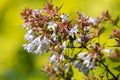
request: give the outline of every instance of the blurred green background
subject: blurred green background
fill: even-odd
[[[41,9],[45,3],[47,1],[45,0],[0,0],[0,80],[50,80],[48,75],[42,72],[41,73],[41,69],[47,60],[49,53],[45,53],[44,55],[34,55],[30,53],[28,53],[23,49],[22,44],[23,44],[27,41],[24,40],[24,36],[25,32],[21,25],[23,22],[21,18],[20,13],[25,7],[29,7],[34,9],[39,8]],[[53,0],[53,3],[58,6],[62,5],[63,3],[63,6],[61,10],[61,14],[63,12],[69,14],[70,14],[70,18],[72,18],[76,16],[76,10],[79,10],[80,12],[84,12],[86,15],[94,17],[100,15],[102,11],[107,10],[111,11],[110,12],[113,16],[113,18],[118,15],[120,15],[120,0]],[[77,72],[77,70],[74,71],[78,73],[74,75],[76,76],[75,77],[79,79],[77,80],[82,80],[78,77],[83,74]],[[108,26],[108,30],[112,28]],[[113,64],[114,66],[114,63]]]

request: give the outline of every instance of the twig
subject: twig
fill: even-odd
[[[114,80],[118,80],[118,76],[117,78],[108,68],[108,66],[107,66],[102,62],[101,62],[102,64],[111,75],[113,76]]]

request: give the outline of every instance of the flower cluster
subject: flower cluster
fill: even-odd
[[[117,29],[113,29],[113,33],[110,35],[110,38],[115,38],[116,44],[118,46],[120,46],[120,30],[116,28]]]
[[[24,22],[23,26],[26,32],[25,38],[28,42],[28,43],[23,45],[25,50],[29,51],[27,52],[37,53],[35,54],[39,53],[41,54],[44,52],[51,51],[52,53],[46,66],[43,70],[44,71],[50,73],[53,80],[57,77],[61,78],[61,77],[66,80],[70,80],[73,79],[73,73],[72,66],[73,66],[81,71],[86,75],[89,73],[89,70],[97,68],[96,67],[97,62],[102,62],[103,57],[104,55],[103,53],[105,52],[110,53],[111,51],[111,49],[105,49],[99,42],[99,38],[101,34],[105,31],[105,27],[103,27],[103,23],[106,21],[111,20],[110,16],[108,12],[104,12],[102,13],[102,17],[98,17],[94,18],[87,16],[83,13],[79,13],[77,10],[77,16],[74,22],[74,24],[72,20],[69,20],[69,16],[70,15],[58,13],[61,8],[61,6],[59,7],[54,7],[52,3],[47,1],[43,9],[37,9],[33,10],[29,8],[25,8],[21,13],[22,19],[23,17]],[[110,37],[111,38],[115,38],[116,41],[118,46],[120,46],[120,31],[117,29],[115,29]],[[81,50],[80,51],[76,53],[75,49]],[[98,39],[98,41],[95,40]]]

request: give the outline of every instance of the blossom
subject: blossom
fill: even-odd
[[[50,58],[50,63],[56,63],[56,55],[54,53]]]
[[[89,70],[91,68],[95,68],[95,60],[94,58],[89,66]]]
[[[62,23],[69,21],[68,20],[68,15],[64,14],[59,16],[62,18]]]
[[[68,71],[68,67],[70,63],[66,63],[63,67],[62,69]]]
[[[58,63],[54,65],[54,71],[57,71],[59,67],[59,63]]]
[[[39,36],[37,37],[31,42],[37,46],[41,44],[42,42],[40,40],[41,36]]]
[[[98,20],[99,20],[97,16],[94,20],[94,18],[89,18],[88,22],[90,23],[94,23],[92,24],[96,26],[97,24],[98,26]]]
[[[89,31],[91,27],[89,26],[85,26],[84,29],[84,31]]]
[[[47,44],[47,45],[51,42],[45,35],[42,41],[43,44]]]
[[[55,31],[55,27],[57,27],[57,24],[55,22],[51,21],[52,22],[48,22],[48,29],[53,29],[51,30]]]
[[[84,58],[87,54],[87,52],[82,53],[78,54],[78,56],[80,59]]]
[[[77,26],[76,24],[73,28],[71,28],[70,32],[69,30],[69,35],[71,35],[74,39],[74,34],[77,34],[78,31]]]
[[[35,51],[33,52],[37,54],[38,53],[42,54],[40,53],[42,53],[42,49],[43,45],[41,44],[39,44],[39,45]]]
[[[26,37],[24,38],[30,42],[33,40],[34,36],[34,34],[32,30],[28,30],[25,36]]]
[[[66,48],[66,41],[64,41],[61,47],[63,50],[63,52]]]
[[[58,40],[57,39],[56,33],[54,31],[51,36],[51,37],[53,40],[54,41]]]
[[[35,16],[38,15],[42,13],[44,11],[42,10],[36,9],[33,11],[32,12],[33,17],[37,17]]]
[[[112,49],[105,49],[101,51],[111,54],[112,53]]]
[[[25,50],[27,50],[29,52],[33,52],[35,45],[32,43],[28,43],[30,44],[25,44],[23,45]]]
[[[97,55],[96,54],[92,55],[91,54],[93,53],[89,54],[86,52],[85,52],[83,53],[78,54],[78,58],[79,58],[83,61],[83,65],[87,68],[95,68],[95,58],[97,58]],[[76,64],[78,65],[77,62]],[[81,66],[82,66],[82,65],[81,64]]]
[[[82,41],[81,37],[79,37],[75,40],[77,41],[75,42],[82,43]]]
[[[83,13],[81,15],[82,20],[83,19],[87,19],[89,17],[87,16]]]
[[[83,64],[87,66],[85,67],[89,67],[90,61],[92,57],[90,56],[92,55],[87,55],[87,56],[82,58],[83,61],[84,59]]]
[[[60,57],[60,61],[64,61],[65,59],[63,54],[61,54]]]
[[[31,25],[27,22],[26,22],[22,25],[26,31],[27,30],[28,30],[30,26]]]

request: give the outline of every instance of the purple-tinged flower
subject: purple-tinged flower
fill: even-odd
[[[62,23],[69,21],[68,20],[68,15],[66,14],[61,15],[60,16],[62,19]]]
[[[54,71],[57,71],[59,67],[59,63],[56,63],[54,66]]]
[[[55,32],[53,32],[51,36],[52,40],[55,41],[57,40],[57,37]]]
[[[86,16],[83,12],[81,15],[81,18],[86,19],[89,17],[87,16]]]
[[[29,30],[30,25],[29,22],[25,22],[22,26],[23,26],[25,30]]]
[[[25,50],[27,50],[29,52],[33,52],[35,45],[32,43],[28,43],[30,44],[25,44],[23,45]]]
[[[42,54],[40,53],[42,53],[42,49],[43,45],[41,44],[39,44],[39,45],[35,51],[33,52],[37,54],[38,53]]]
[[[82,41],[81,37],[78,37],[76,40],[77,43],[82,43]]]
[[[44,37],[42,41],[42,44],[44,44],[48,45],[51,41],[45,36]]]
[[[60,57],[60,61],[64,61],[65,59],[63,54],[61,54]]]
[[[56,55],[54,53],[50,58],[50,63],[56,63]]]
[[[64,41],[61,47],[63,50],[63,52],[66,48],[66,41]]]
[[[95,59],[93,59],[89,66],[89,70],[90,69],[92,68],[93,70],[95,67]]]
[[[97,16],[94,20],[94,18],[89,18],[88,22],[93,24],[94,26],[98,25],[98,22],[99,18]]]
[[[66,63],[63,67],[62,69],[66,71],[67,72],[68,71],[68,67],[70,63]]]
[[[90,61],[92,57],[91,55],[88,55],[82,58],[83,61],[84,59],[83,64],[87,66],[85,67],[89,67],[90,63]]]
[[[69,32],[69,35],[73,36],[71,37],[74,38],[74,35],[77,34],[78,30],[77,27],[79,26],[76,25],[72,28],[71,29]]]
[[[34,9],[36,10],[32,11],[32,16],[35,17],[37,16],[35,15],[38,15],[42,13],[43,11],[44,10]]]
[[[89,26],[85,26],[84,29],[84,31],[89,31],[91,27]]]
[[[54,21],[50,21],[52,22],[48,22],[48,29],[53,29],[51,30],[55,31],[55,29],[57,26],[57,25]]]
[[[81,60],[82,59],[87,55],[87,52],[82,53],[78,54],[78,56]]]
[[[41,37],[42,36],[39,36],[37,37],[31,42],[37,46],[41,44],[43,42],[40,41]]]
[[[25,36],[26,37],[24,38],[30,42],[33,40],[34,36],[34,34],[32,30],[28,30]]]

